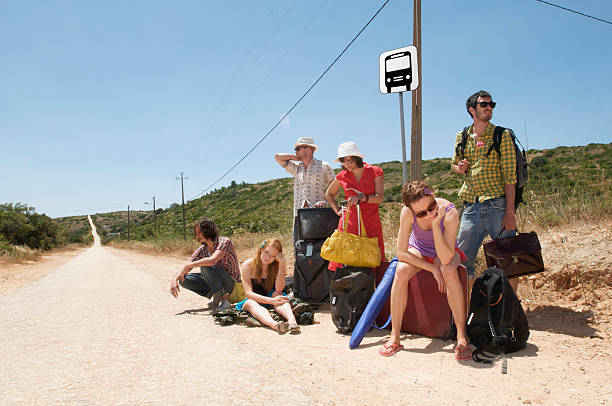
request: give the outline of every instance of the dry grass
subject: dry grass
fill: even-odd
[[[112,241],[109,245],[117,248],[134,250],[148,254],[157,255],[165,255],[181,257],[189,257],[200,245],[195,239],[191,238],[186,241],[180,238],[172,238],[143,241],[126,241],[118,240]],[[287,275],[293,275],[293,256],[294,256],[291,231],[288,232],[275,234],[269,233],[242,233],[234,234],[231,238],[235,248],[239,261],[242,262],[255,255],[258,245],[265,240],[273,238],[278,238],[281,242],[284,254],[287,259]]]
[[[143,241],[136,241],[114,240],[109,243],[110,246],[122,249],[130,249],[149,254],[157,255],[188,256],[200,245],[195,239],[190,239],[186,241],[180,238],[164,238],[162,239]]]
[[[0,264],[9,264],[22,263],[30,261],[35,261],[39,259],[42,253],[38,250],[34,250],[26,246],[12,246],[11,249],[5,251],[0,257]]]
[[[85,244],[71,243],[60,247],[57,247],[47,251],[32,249],[26,246],[10,246],[10,249],[4,251],[0,256],[0,265],[17,264],[21,264],[29,262],[42,260],[43,255],[59,253],[67,251],[71,251],[85,247]]]

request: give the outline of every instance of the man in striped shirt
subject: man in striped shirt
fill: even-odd
[[[516,175],[516,156],[511,136],[506,129],[501,136],[500,155],[494,150],[487,155],[493,142],[494,125],[490,122],[496,103],[492,101],[490,93],[481,90],[468,98],[466,104],[467,111],[473,120],[473,124],[468,129],[465,148],[456,148],[451,167],[454,172],[465,176],[465,180],[459,192],[459,196],[463,201],[464,206],[458,238],[459,247],[469,259],[464,263],[471,278],[475,275],[474,262],[483,240],[487,234],[494,239],[515,236],[516,224],[514,207]],[[519,279],[513,278],[508,280],[516,292]],[[462,132],[458,132],[455,145],[462,143]]]

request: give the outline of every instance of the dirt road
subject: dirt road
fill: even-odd
[[[501,375],[499,362],[489,366],[469,362],[460,365],[453,359],[453,343],[407,335],[403,339],[406,350],[389,359],[378,356],[377,348],[385,339],[384,333],[369,333],[358,350],[348,350],[348,337],[336,334],[328,313],[317,313],[319,324],[304,327],[298,336],[280,336],[268,329],[215,325],[206,308],[206,300],[184,290],[176,300],[168,292],[169,279],[181,263],[179,259],[154,257],[100,246],[97,237],[94,245],[58,268],[49,269],[45,277],[4,293],[0,298],[0,405],[101,404],[203,404],[220,405],[281,404],[304,405],[330,404],[373,405],[417,404],[421,405],[494,404],[598,405],[612,403],[612,347],[608,338],[601,339],[593,328],[564,318],[554,308],[531,314],[532,331],[528,349],[508,358],[508,375]]]

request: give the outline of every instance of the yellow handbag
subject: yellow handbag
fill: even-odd
[[[380,266],[381,256],[377,237],[368,239],[363,221],[360,215],[359,205],[357,205],[359,222],[360,236],[346,232],[348,219],[350,210],[345,213],[343,224],[343,230],[335,230],[331,236],[325,241],[321,249],[320,256],[327,260],[351,266],[374,268]]]

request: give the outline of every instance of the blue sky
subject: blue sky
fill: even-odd
[[[144,209],[154,195],[160,208],[180,200],[180,172],[185,172],[185,199],[199,195],[248,151],[292,106],[384,2],[359,0],[181,1],[84,2],[80,1],[0,1],[0,133],[2,144],[0,202],[24,202],[53,217],[119,210],[127,208]],[[452,155],[454,134],[470,121],[464,107],[467,96],[480,89],[489,90],[497,103],[492,122],[514,128],[523,142],[526,126],[529,147],[538,149],[611,142],[612,112],[611,104],[612,26],[530,0],[503,1],[422,1],[423,159]],[[235,181],[257,182],[287,175],[273,160],[273,152],[291,152],[295,138],[312,135],[320,146],[316,156],[331,163],[341,142],[355,140],[370,163],[401,159],[398,95],[381,95],[378,86],[378,57],[382,52],[412,44],[412,1],[391,0],[355,43],[283,123],[249,157],[215,187]],[[559,0],[558,4],[612,21],[612,3],[608,0]],[[411,96],[404,93],[406,127],[409,132]]]

